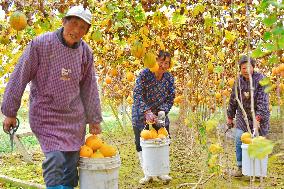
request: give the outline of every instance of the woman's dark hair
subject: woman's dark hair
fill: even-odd
[[[170,63],[169,67],[171,69],[174,65],[174,63],[171,59],[171,54],[170,53],[166,51],[160,50],[158,54],[158,58],[163,58],[161,59],[165,60],[167,56],[168,58],[169,56],[170,60],[169,65]]]
[[[241,69],[241,65],[248,62],[249,59],[250,61],[250,63],[253,67],[254,69],[256,62],[256,60],[250,57],[248,59],[248,56],[244,55],[242,56],[241,57],[239,61],[239,66]]]
[[[167,57],[171,57],[171,54],[170,53],[166,51],[160,50],[158,54],[158,58],[162,58],[165,59]]]

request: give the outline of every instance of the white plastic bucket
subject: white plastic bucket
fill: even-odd
[[[248,144],[243,144],[241,145],[242,151],[242,174],[248,176],[256,176],[261,177],[259,176],[266,177],[267,175],[267,170],[268,156],[260,160],[261,159],[250,158],[248,152]]]
[[[119,168],[121,164],[120,157],[118,153],[116,156],[109,158],[108,157],[104,158],[80,158],[79,163],[79,179],[80,189],[118,189]]]
[[[142,148],[143,168],[144,174],[148,175],[149,176],[155,176],[168,175],[170,171],[169,152],[169,148],[170,140],[169,138],[163,139],[155,139],[145,140],[141,138],[140,139],[140,144]]]

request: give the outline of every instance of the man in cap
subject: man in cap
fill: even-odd
[[[249,78],[251,74],[253,85],[254,109],[255,113],[255,118],[257,122],[259,134],[262,136],[266,136],[268,134],[269,128],[270,113],[269,108],[269,98],[268,94],[264,92],[264,87],[259,84],[259,81],[264,78],[264,75],[255,71],[254,70],[256,62],[255,60],[244,55],[240,58],[239,63],[239,67],[241,73],[237,80],[234,84],[230,98],[228,107],[227,112],[228,117],[227,124],[230,125],[233,123],[233,118],[237,119],[236,120],[236,134],[235,138],[236,152],[236,156],[238,169],[233,172],[233,176],[239,177],[242,176],[242,151],[241,147],[242,143],[240,139],[242,134],[248,131],[242,111],[237,102],[236,97],[235,89],[235,85],[237,85],[237,90],[238,98],[241,102],[246,113],[251,131],[253,131],[253,120],[251,108],[251,94]]]
[[[86,124],[89,124],[89,133],[98,135],[101,131],[100,123],[102,119],[100,101],[93,63],[93,57],[91,48],[81,39],[88,31],[91,25],[91,12],[81,6],[73,6],[67,13],[62,22],[63,27],[54,32],[48,32],[32,40],[23,53],[14,69],[6,88],[1,109],[2,113],[6,116],[3,122],[3,129],[7,134],[16,124],[16,116],[21,103],[21,98],[27,84],[31,81],[30,92],[30,102],[29,115],[30,127],[37,138],[45,155],[45,159],[42,164],[45,183],[48,189],[71,189],[78,185],[78,180],[77,163],[79,159],[79,151],[81,146],[84,142],[86,131]]]

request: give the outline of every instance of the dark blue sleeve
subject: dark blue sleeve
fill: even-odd
[[[235,90],[235,86],[237,83],[236,81],[233,86],[232,91],[229,102],[227,112],[227,116],[228,118],[233,119],[235,117],[237,106],[238,106],[236,98]]]
[[[145,85],[147,85],[145,77],[146,77],[145,74],[144,69],[139,75],[136,80],[135,86],[134,87],[133,94],[134,102],[136,106],[135,106],[139,111],[143,113],[148,110],[150,109],[145,102],[144,97],[145,89]]]
[[[173,105],[175,96],[175,91],[174,78],[172,77],[170,77],[169,82],[168,91],[166,99],[162,105],[160,105],[158,109],[161,111],[165,111],[166,115],[169,112]]]
[[[264,76],[263,75],[257,80],[256,89],[255,87],[256,92],[255,105],[256,103],[255,112],[256,116],[260,116],[262,118],[266,116],[268,116],[269,112],[269,95],[263,91],[265,87],[260,85],[259,82]]]

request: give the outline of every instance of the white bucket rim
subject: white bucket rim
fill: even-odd
[[[241,148],[243,149],[247,149],[248,148],[248,144],[242,143]]]
[[[118,153],[117,155],[112,157],[98,158],[90,158],[80,157],[78,164],[78,166],[80,169],[97,170],[101,170],[112,169],[120,167],[121,163],[120,157]]]
[[[162,139],[158,138],[154,139],[150,139],[144,140],[144,139],[140,137],[140,145],[143,146],[156,146],[156,147],[168,145],[170,144],[170,138],[166,137],[168,138]]]
[[[93,160],[97,161],[98,160],[112,160],[118,158],[116,157],[120,155],[119,154],[115,154],[117,155],[110,157],[96,158],[84,157],[80,157],[80,159],[88,161],[90,160],[94,161]]]

